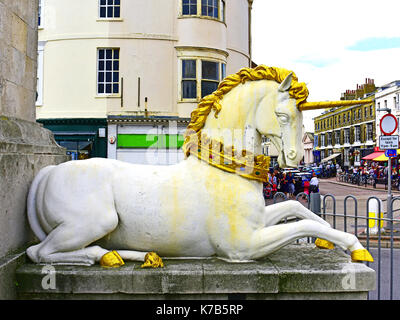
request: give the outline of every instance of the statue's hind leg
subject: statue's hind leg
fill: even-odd
[[[97,240],[103,237],[115,229],[118,223],[118,217],[116,212],[98,212],[95,216],[91,216],[89,212],[78,221],[63,221],[54,229],[48,234],[46,238],[40,243],[27,249],[27,253],[31,260],[37,263],[68,264],[76,264],[91,265],[100,260],[102,256],[108,252],[108,251],[98,246],[88,246]]]
[[[296,240],[308,236],[322,238],[334,243],[346,250],[350,250],[353,261],[373,261],[372,257],[354,235],[340,231],[324,225],[318,222],[309,219],[306,219],[296,222],[271,226],[255,231],[251,237],[250,259],[257,259],[267,255]]]
[[[33,262],[38,263],[61,264],[92,265],[96,262],[100,262],[101,265],[107,267],[117,267],[124,264],[123,259],[144,262],[143,267],[162,267],[163,263],[160,257],[153,252],[143,252],[128,250],[109,251],[97,245],[91,246],[87,246],[95,241],[105,236],[116,228],[118,221],[116,213],[115,214],[116,219],[110,219],[111,213],[108,213],[108,218],[99,223],[100,219],[95,223],[93,223],[88,226],[83,223],[74,226],[70,224],[65,223],[58,226],[48,235],[44,241],[27,249],[27,254]]]

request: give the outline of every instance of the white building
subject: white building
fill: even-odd
[[[219,82],[227,75],[251,65],[251,0],[68,0],[41,0],[39,18],[39,45],[37,119],[54,132],[56,140],[76,157],[99,156],[114,158],[136,163],[154,162],[159,164],[174,163],[183,157],[179,150],[183,142],[182,134],[188,123],[191,112],[203,96],[215,90]]]
[[[400,97],[400,80],[395,80],[383,86],[379,87],[375,94],[376,116],[376,120],[377,146],[379,146],[379,136],[383,134],[380,129],[380,119],[388,112],[384,109],[390,109],[391,113],[397,118],[398,124],[400,121],[400,105],[399,101]],[[394,134],[400,135],[400,129],[399,126]]]
[[[314,163],[313,149],[314,147],[314,134],[310,132],[304,132],[302,142],[304,146],[304,164],[306,165],[310,165]]]

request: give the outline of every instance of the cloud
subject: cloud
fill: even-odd
[[[297,60],[296,58],[295,63],[309,64],[315,67],[320,68],[326,67],[336,63],[340,61],[340,59],[338,58],[333,58],[315,57],[316,58],[308,57],[303,57],[298,59]]]
[[[339,100],[342,93],[349,89],[356,89],[357,84],[363,84],[366,78],[374,79],[377,86],[383,85],[395,80],[400,80],[400,64],[398,60],[400,56],[400,30],[398,26],[398,13],[400,9],[400,0],[385,0],[378,4],[373,0],[338,0],[331,2],[316,0],[310,0],[301,2],[293,0],[277,1],[268,1],[256,0],[253,5],[253,22],[252,27],[253,41],[253,59],[256,63],[285,68],[294,71],[298,77],[300,82],[306,83],[310,93],[307,101],[318,101]],[[312,118],[321,113],[321,111],[305,111],[304,118],[307,131],[314,131]]]
[[[358,51],[368,51],[379,50],[396,48],[400,48],[400,37],[380,37],[382,38],[375,37],[371,37],[373,38],[368,38],[357,41],[356,43],[346,48],[349,50]]]

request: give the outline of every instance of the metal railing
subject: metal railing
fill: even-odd
[[[369,197],[364,204],[353,195],[347,195],[343,200],[342,212],[337,213],[337,204],[340,204],[334,195],[328,194],[322,196],[315,194],[310,196],[304,193],[300,193],[294,198],[309,209],[330,223],[333,228],[356,235],[365,247],[373,256],[375,262],[365,262],[365,264],[376,271],[376,290],[370,292],[368,298],[372,300],[400,300],[400,233],[398,229],[400,225],[400,219],[395,217],[395,213],[400,211],[400,205],[397,210],[394,205],[399,203],[400,197],[392,197],[388,204],[387,198],[383,200],[373,196]],[[289,200],[284,193],[278,191],[273,198],[273,203]],[[311,243],[316,239],[309,237],[301,241]],[[363,215],[359,207],[365,204],[365,210]],[[318,203],[311,203],[316,200]],[[395,232],[399,235],[395,237]],[[376,201],[374,205],[372,201]]]

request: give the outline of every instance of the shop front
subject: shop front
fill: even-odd
[[[147,117],[139,116],[108,116],[108,158],[115,159],[137,164],[164,165],[169,165],[176,164],[185,158],[181,148],[184,141],[184,133],[190,120],[189,118],[167,117],[161,117],[151,116]]]
[[[45,128],[53,132],[56,142],[61,146],[67,148],[67,154],[71,156],[71,160],[79,160],[97,157],[107,158],[107,124],[106,119],[41,119],[36,122],[42,123]]]

